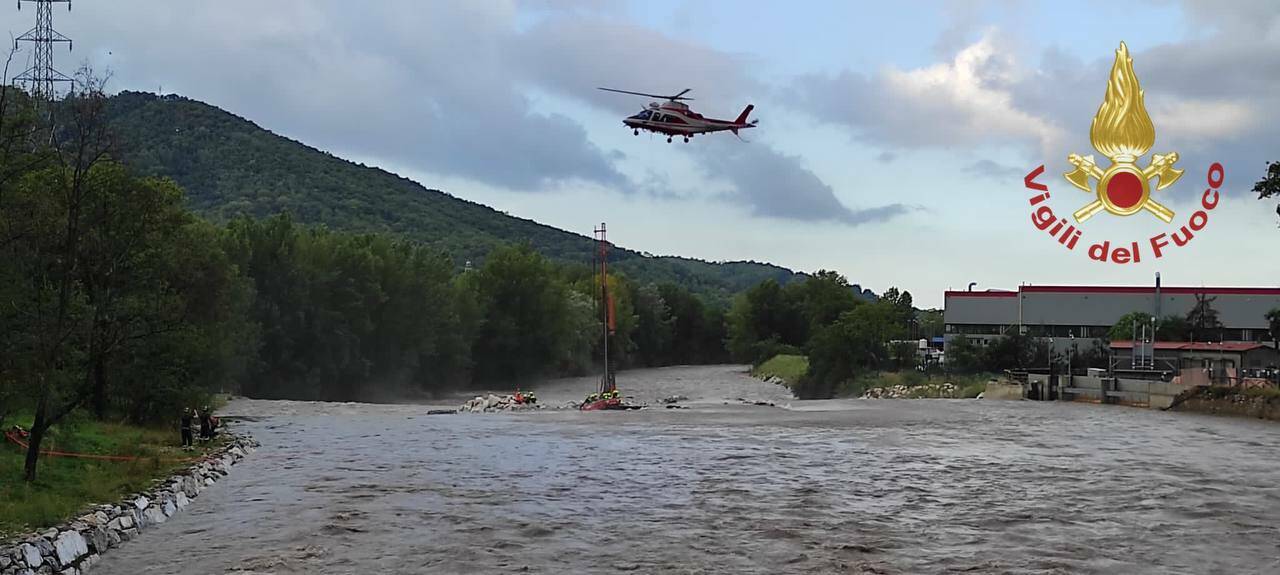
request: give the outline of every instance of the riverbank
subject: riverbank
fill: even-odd
[[[98,503],[81,507],[74,519],[20,536],[9,535],[0,546],[0,575],[20,575],[32,573],[54,573],[78,575],[87,571],[106,552],[137,536],[140,531],[164,523],[215,482],[230,473],[232,467],[255,449],[257,444],[252,438],[224,434],[223,438],[199,456],[180,462],[157,458],[150,459],[154,465],[172,462],[178,469],[166,477],[151,480],[148,487],[121,498],[99,499]],[[64,495],[53,499],[67,505],[71,499]],[[37,490],[42,486],[38,483],[28,489]]]
[[[1242,390],[1229,387],[1205,387],[1193,390],[1171,408],[1175,411],[1263,419],[1271,421],[1280,421],[1280,391],[1272,388],[1254,388]]]
[[[791,387],[807,372],[809,364],[807,357],[802,355],[792,355],[780,354],[773,357],[751,370],[751,375],[765,381]]]
[[[97,456],[136,458],[131,460],[105,460],[44,456],[40,458],[36,483],[22,481],[26,450],[7,440],[0,447],[0,542],[13,534],[46,528],[74,517],[89,505],[115,500],[126,494],[144,490],[154,481],[168,476],[185,467],[183,459],[203,457],[223,447],[226,441],[202,444],[194,451],[182,451],[178,431],[98,421],[77,414],[51,429],[42,446],[44,450],[91,454]],[[30,417],[10,420],[26,429],[30,423]]]

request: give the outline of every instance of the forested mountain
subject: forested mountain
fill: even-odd
[[[459,266],[470,260],[477,265],[492,248],[503,243],[527,244],[557,262],[590,263],[594,247],[591,238],[517,217],[424,186],[384,170],[353,163],[273,133],[253,123],[211,105],[178,96],[122,91],[108,101],[109,118],[125,163],[142,175],[170,177],[186,191],[191,209],[215,221],[224,222],[242,214],[260,218],[286,211],[298,222],[323,225],[342,231],[395,233],[444,249]],[[619,247],[610,254],[615,268],[644,283],[672,282],[719,301],[770,278],[784,284],[801,275],[786,268],[755,262],[712,263],[688,258],[648,256]]]

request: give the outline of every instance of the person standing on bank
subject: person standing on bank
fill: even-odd
[[[208,406],[206,406],[198,412],[199,422],[200,438],[203,442],[212,439],[212,420],[210,410]]]
[[[180,424],[182,443],[184,449],[191,449],[193,442],[193,414],[191,408],[184,408]]]

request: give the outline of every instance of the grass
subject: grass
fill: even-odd
[[[803,355],[794,355],[778,354],[752,370],[752,375],[764,379],[771,377],[777,377],[783,380],[789,386],[797,382],[807,372],[809,363],[807,357]]]
[[[193,451],[183,451],[180,446],[180,437],[176,429],[151,428],[93,420],[81,414],[74,414],[53,428],[42,444],[42,449],[91,454],[139,456],[135,461],[100,461],[73,458],[41,456],[37,470],[37,481],[29,484],[22,479],[26,451],[6,440],[0,448],[0,541],[11,535],[51,526],[81,513],[90,505],[117,501],[121,496],[148,488],[153,480],[166,477],[185,464],[171,459],[198,457],[215,444]],[[29,428],[31,416],[16,417],[12,422]]]
[[[989,373],[963,374],[933,374],[929,376],[913,370],[909,371],[895,372],[875,372],[859,376],[852,382],[847,383],[837,390],[837,397],[859,397],[869,389],[880,387],[893,387],[899,385],[910,387],[918,387],[931,384],[938,385],[949,382],[954,384],[959,390],[958,398],[973,398],[985,390],[986,382],[997,375]]]

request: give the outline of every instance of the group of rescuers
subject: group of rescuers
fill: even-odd
[[[180,423],[182,443],[184,449],[192,448],[193,444],[194,421],[198,418],[200,438],[205,441],[213,439],[220,424],[217,418],[213,416],[211,408],[207,405],[202,409],[184,408]]]
[[[617,399],[621,398],[621,393],[616,389],[600,393],[594,393],[588,396],[585,403],[590,403],[601,400]]]

